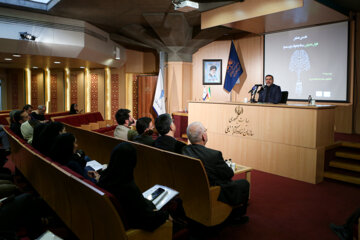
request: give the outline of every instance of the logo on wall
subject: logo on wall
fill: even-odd
[[[248,136],[252,136],[254,135],[253,131],[249,128],[250,122],[250,120],[245,116],[244,115],[244,110],[242,106],[236,106],[234,110],[235,113],[234,116],[229,118],[227,126],[225,128],[225,134],[229,135]]]

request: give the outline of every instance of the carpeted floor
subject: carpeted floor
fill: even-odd
[[[330,223],[342,224],[351,213],[360,207],[360,189],[358,186],[335,182],[325,181],[319,184],[315,185],[302,182],[258,171],[253,171],[251,183],[251,197],[247,215],[251,218],[247,224],[235,226],[229,225],[214,229],[207,229],[204,233],[206,239],[232,239],[252,239],[256,240],[265,239],[290,240],[305,239],[309,240],[316,239],[338,239],[334,233],[328,228]]]

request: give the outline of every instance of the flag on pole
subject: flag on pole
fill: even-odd
[[[202,97],[203,101],[210,100],[211,96],[211,90],[209,86],[208,89],[204,86],[203,91]]]
[[[238,80],[243,71],[241,64],[239,60],[237,52],[233,42],[231,42],[230,52],[227,66],[226,75],[224,83],[224,87],[228,92],[232,92],[231,91]]]
[[[154,98],[153,104],[153,108],[156,113],[158,116],[162,114],[166,113],[165,99],[164,84],[163,80],[162,73],[161,69],[160,69],[157,82]]]

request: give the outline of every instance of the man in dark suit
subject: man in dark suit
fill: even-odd
[[[156,119],[155,124],[155,126],[158,132],[161,136],[156,139],[154,143],[154,147],[155,147],[172,152],[178,153],[181,154],[182,152],[182,148],[187,145],[186,144],[182,142],[178,141],[174,138],[175,130],[176,132],[176,127],[172,120],[172,119],[169,114],[165,113],[166,114],[162,114]]]
[[[243,179],[241,180],[232,181],[232,177],[234,176],[234,172],[231,167],[229,167],[223,158],[222,152],[205,147],[208,139],[207,134],[207,129],[199,122],[192,122],[187,129],[187,135],[191,144],[183,148],[183,154],[200,159],[204,166],[211,186],[220,186],[221,188],[220,194],[218,200],[233,206],[241,206],[234,209],[232,215],[237,218],[241,222],[248,222],[248,216],[243,216],[246,212],[247,204],[249,196],[249,185],[248,181]]]
[[[268,103],[272,103],[276,104],[280,102],[281,100],[281,88],[272,82],[274,82],[274,79],[272,75],[266,75],[265,79],[266,83],[266,87],[265,85],[264,89],[261,90],[260,89],[258,102]]]

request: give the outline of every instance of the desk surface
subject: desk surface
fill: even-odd
[[[251,106],[260,107],[268,107],[287,108],[295,108],[308,109],[312,109],[316,110],[323,109],[335,108],[337,106],[333,105],[318,105],[298,104],[281,104],[261,103],[256,103],[232,102],[220,102],[200,101],[191,101],[188,103],[193,103],[212,104],[220,104],[239,105]]]

